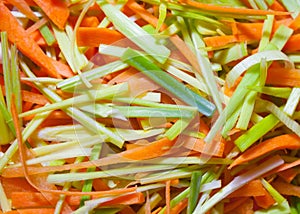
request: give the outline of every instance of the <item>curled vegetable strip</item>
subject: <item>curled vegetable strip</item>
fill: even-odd
[[[239,77],[240,76],[242,75],[244,71],[245,71],[254,65],[259,64],[264,57],[266,61],[266,62],[277,61],[286,61],[287,63],[287,67],[293,68],[294,66],[292,60],[291,62],[289,58],[287,55],[280,51],[276,51],[272,50],[273,51],[265,51],[254,54],[248,57],[239,63],[231,69],[226,78],[226,81],[229,88],[231,88]]]

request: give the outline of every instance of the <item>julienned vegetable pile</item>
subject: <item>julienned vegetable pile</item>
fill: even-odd
[[[300,109],[299,105],[300,93],[300,3],[296,0],[255,0],[211,1],[179,0],[170,1],[148,0],[135,1],[75,0],[0,0],[1,61],[0,76],[0,142],[1,146],[0,169],[0,197],[1,213],[98,213],[145,214],[180,213],[210,214],[222,213],[255,214],[270,213],[293,214],[300,213]]]

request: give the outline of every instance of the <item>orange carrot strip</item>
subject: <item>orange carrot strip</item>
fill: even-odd
[[[212,146],[205,143],[203,139],[188,138],[184,143],[183,146],[191,150],[193,150],[202,153],[219,157],[222,157],[223,155],[224,148],[225,144],[222,141],[217,144],[219,145],[216,145]]]
[[[225,204],[224,207],[224,214],[228,213],[234,210],[242,204],[246,202],[245,201],[249,198],[247,197],[242,197],[240,198],[239,198],[235,200],[230,201],[230,202]]]
[[[3,186],[3,188],[8,198],[11,198],[11,194],[14,192],[33,192],[37,190],[31,186],[27,181],[25,178],[7,178],[1,177],[1,182]]]
[[[62,66],[58,66],[57,61],[53,60],[47,56],[45,54],[42,50],[37,44],[26,32],[15,17],[11,13],[7,7],[0,1],[0,31],[6,31],[8,35],[8,38],[11,42],[16,44],[18,48],[22,53],[28,57],[35,63],[39,66],[45,69],[46,72],[51,76],[56,78],[60,77],[59,73],[64,73],[67,67]],[[59,69],[64,69],[62,71]]]
[[[76,38],[77,36],[77,42],[78,46],[97,47],[101,44],[111,44],[118,41],[125,38],[124,37],[124,36],[118,32],[118,31],[105,28],[89,27],[79,27],[77,31]]]
[[[49,18],[58,28],[63,29],[66,23],[69,16],[69,10],[65,1],[47,0],[34,0],[34,1],[45,13]]]
[[[292,168],[284,171],[279,172],[278,175],[279,176],[284,180],[289,183],[299,174],[295,169]]]
[[[181,201],[175,206],[171,209],[170,213],[173,214],[179,214],[187,207],[188,203],[188,199],[187,198]]]
[[[266,209],[270,207],[276,202],[271,195],[267,190],[263,189],[265,193],[263,194],[265,195],[259,196],[254,196],[254,199],[256,203],[258,206],[263,208]]]
[[[235,213],[244,214],[248,214],[253,213],[253,205],[254,207],[253,199],[249,198],[246,198],[248,199],[244,201],[243,204],[242,204],[236,208],[235,209],[235,210],[229,213],[233,214],[237,214]]]
[[[171,185],[171,181],[169,180],[167,181],[166,182],[165,194],[166,204],[166,214],[170,214],[170,207],[171,209],[170,204],[171,197],[170,193],[171,195],[170,191]]]
[[[298,87],[300,84],[300,70],[298,69],[277,68],[276,67],[274,68],[270,67],[267,74],[266,84],[268,84],[278,86],[283,86]]]
[[[290,23],[289,27],[294,30],[296,30],[300,28],[300,15],[299,15]]]
[[[82,21],[80,26],[83,27],[97,27],[99,24],[100,23],[97,17],[95,16],[87,16],[89,17],[84,17]]]
[[[292,35],[286,43],[283,49],[283,51],[290,52],[299,51],[300,49],[300,34],[295,34],[293,35]]]
[[[284,195],[295,196],[300,197],[300,187],[283,181],[281,180],[277,180],[271,183],[274,188],[280,193]]]
[[[7,0],[7,2],[16,7],[19,11],[25,15],[30,19],[37,22],[38,18],[33,12],[25,0]]]
[[[285,6],[283,6],[276,0],[274,0],[272,6],[271,4],[270,9],[274,10],[275,11],[285,11],[287,10],[283,7]]]
[[[244,197],[259,196],[263,196],[265,193],[264,188],[260,180],[254,180],[250,182],[243,186],[243,188],[241,188],[235,191],[228,196],[228,198],[237,197]]]
[[[51,205],[49,202],[41,193],[37,192],[12,192],[11,197],[12,203],[12,207],[14,207],[16,209],[32,208],[39,207],[50,207]]]
[[[285,15],[289,15],[289,13],[288,12],[276,11],[270,11],[260,10],[250,9],[238,8],[221,6],[203,3],[198,2],[191,0],[182,0],[182,2],[190,6],[192,6],[201,10],[216,13],[225,13],[243,15]]]
[[[232,43],[238,42],[238,40],[236,36],[232,35],[226,35],[222,36],[216,36],[206,37],[203,39],[206,45],[206,46],[215,48],[220,47],[222,47]]]
[[[234,161],[230,166],[229,168],[236,166],[254,159],[270,152],[283,149],[299,149],[300,147],[300,139],[297,135],[293,134],[285,134],[267,140],[249,149],[243,153],[236,159]]]

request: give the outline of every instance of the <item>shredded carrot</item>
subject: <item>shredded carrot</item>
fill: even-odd
[[[12,192],[11,194],[12,206],[16,209],[33,208],[44,207],[48,207],[52,205],[49,202],[41,193],[37,192]]]
[[[34,21],[37,21],[38,20],[37,16],[33,13],[31,9],[25,0],[7,0],[7,2],[11,4],[17,8],[18,8],[18,10],[24,14],[30,19]]]
[[[170,214],[171,209],[170,205],[171,195],[170,196],[171,181],[169,180],[167,181],[166,182],[165,196],[166,202],[166,214]]]
[[[263,194],[265,195],[259,196],[254,196],[255,203],[260,207],[266,209],[270,208],[270,207],[276,203],[276,202],[271,195],[267,190],[263,189],[265,193]]]
[[[300,82],[300,71],[299,69],[295,69],[279,68],[275,67],[273,68],[271,67],[268,71],[266,82],[268,84],[275,86],[286,86],[295,87],[299,86]]]
[[[295,196],[300,197],[300,187],[283,181],[281,180],[277,180],[271,183],[274,188],[280,193],[284,195],[293,196]]]
[[[77,42],[78,46],[98,47],[101,44],[111,44],[116,42],[122,39],[124,39],[124,36],[118,32],[117,31],[105,28],[89,27],[79,27],[77,31]]]
[[[250,182],[243,186],[243,188],[241,188],[232,193],[228,196],[229,198],[236,197],[246,197],[257,196],[261,196],[265,195],[264,187],[263,186],[260,180],[254,180]]]
[[[284,134],[286,135],[281,135],[267,140],[249,149],[242,154],[236,159],[234,161],[230,166],[230,168],[244,163],[254,159],[270,152],[283,149],[295,149],[300,148],[300,139],[297,135],[293,134]]]
[[[49,18],[51,20],[52,20],[55,25],[61,29],[64,29],[64,27],[66,23],[70,13],[67,6],[66,2],[62,1],[48,0],[49,1],[38,0],[34,0],[34,1],[45,13]]]

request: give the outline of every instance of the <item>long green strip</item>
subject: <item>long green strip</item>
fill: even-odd
[[[110,4],[105,1],[97,1],[101,9],[105,14],[107,18],[111,21],[116,29],[137,45],[158,61],[159,63],[164,64],[168,58],[170,54],[170,50],[163,45],[158,44],[156,39],[151,35],[149,34],[135,23],[132,21],[123,13],[114,6]]]
[[[259,51],[260,52],[265,49],[266,46],[268,45],[269,41],[272,31],[274,19],[274,15],[267,15],[267,19],[264,22],[262,32],[263,32],[259,45],[258,49]]]
[[[177,97],[188,104],[197,107],[198,111],[203,114],[207,116],[212,116],[215,110],[215,106],[210,102],[200,96],[168,74],[162,70],[156,65],[147,57],[136,51],[129,48],[122,57],[122,60],[134,67],[140,71],[151,79],[158,84]]]
[[[48,26],[46,24],[44,25],[39,28],[39,30],[41,34],[45,40],[48,46],[52,46],[56,41],[56,40]]]
[[[200,187],[202,178],[202,172],[200,171],[195,171],[194,173],[193,171],[191,178],[190,191],[188,201],[187,213],[190,214],[192,214],[197,204],[200,191]]]
[[[119,71],[128,67],[128,65],[120,61],[115,61],[107,64],[82,73],[82,77],[83,77],[89,81],[99,78],[100,78],[108,74],[110,74]],[[62,81],[57,84],[57,87],[63,89],[61,90],[67,91],[74,90],[74,88],[80,85],[81,85],[81,77],[78,75],[71,77]]]
[[[90,158],[89,158],[91,161],[96,160],[99,158],[102,147],[102,144],[97,144],[93,147],[92,152]],[[83,185],[82,192],[88,192],[92,191],[93,181],[92,179],[88,179],[90,180],[85,180]],[[83,206],[85,201],[90,199],[92,197],[88,196],[82,196],[81,200],[80,201],[80,206]],[[94,172],[96,169],[96,167],[91,167],[87,169],[87,172]]]

